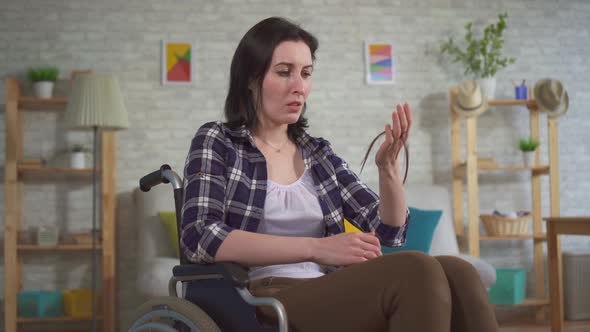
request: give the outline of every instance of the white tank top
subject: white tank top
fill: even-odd
[[[299,179],[288,185],[282,185],[268,180],[267,191],[264,209],[264,216],[258,227],[258,233],[283,236],[314,237],[323,237],[325,233],[325,224],[312,177],[307,168]],[[303,263],[286,264],[255,267],[250,267],[249,276],[252,280],[273,276],[278,277],[305,278],[319,277],[324,274],[322,266],[313,262],[301,262]]]

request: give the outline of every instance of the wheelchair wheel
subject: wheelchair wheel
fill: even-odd
[[[196,305],[184,299],[170,296],[171,297],[162,297],[151,300],[141,305],[135,312],[129,328],[128,332],[160,331],[165,332],[222,332],[217,325],[204,311]]]

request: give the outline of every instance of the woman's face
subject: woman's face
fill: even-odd
[[[300,116],[305,102],[311,90],[312,84],[312,76],[313,66],[311,52],[307,44],[301,41],[286,41],[281,43],[275,48],[270,65],[263,79],[262,86],[262,99],[261,108],[258,112],[259,122],[278,125],[296,123]]]

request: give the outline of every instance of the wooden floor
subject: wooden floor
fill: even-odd
[[[500,332],[550,332],[551,330],[550,324],[547,320],[547,322],[535,323],[525,323],[519,324],[515,323],[507,324],[501,324]],[[566,321],[565,326],[565,331],[570,332],[590,332],[590,321]]]

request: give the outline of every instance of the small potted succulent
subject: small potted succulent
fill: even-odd
[[[86,154],[90,150],[84,146],[80,144],[74,144],[70,149],[70,166],[71,168],[80,169],[86,168]]]
[[[42,67],[30,68],[27,73],[28,78],[33,84],[34,93],[37,98],[52,98],[54,85],[58,78],[59,74],[59,68],[52,66],[44,66]]]
[[[539,145],[540,144],[538,140],[532,137],[527,137],[525,138],[521,138],[519,142],[519,147],[523,154],[524,164],[526,167],[530,167],[534,166],[535,162],[535,152]]]

